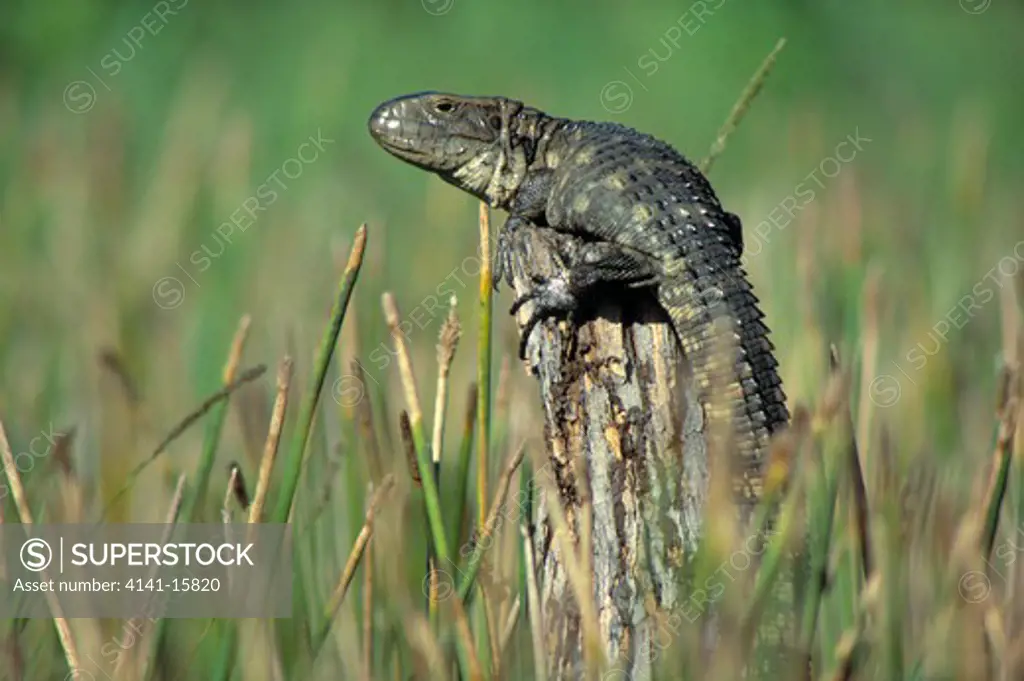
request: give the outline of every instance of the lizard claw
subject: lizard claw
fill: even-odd
[[[531,300],[537,295],[535,290],[526,293],[514,300],[509,310],[509,315],[516,315],[522,306]]]
[[[539,325],[547,316],[543,311],[535,310],[530,316],[522,329],[519,347],[519,359],[525,361],[527,358],[528,348],[531,335],[535,327]],[[565,318],[571,329],[575,329],[575,311],[571,310],[566,313]],[[570,339],[575,339],[575,333],[570,332]]]
[[[497,291],[503,278],[510,287],[513,282],[513,254],[512,241],[519,227],[527,223],[525,219],[515,216],[510,216],[499,230],[493,268],[492,284]]]
[[[510,314],[515,314],[528,302],[533,302],[533,309],[521,330],[521,334],[519,351],[520,359],[526,359],[528,342],[534,328],[544,319],[557,316],[566,317],[572,320],[573,312],[578,308],[579,302],[566,281],[561,278],[546,279],[542,278],[535,278],[536,286],[517,298],[513,303],[510,310]]]
[[[514,300],[509,312],[510,315],[514,315],[520,310],[523,305],[540,297],[545,295],[550,284],[548,279],[536,275],[532,277],[534,288],[526,292]]]
[[[542,316],[535,313],[533,313],[524,325],[522,329],[518,351],[519,360],[527,360],[527,355],[530,337],[534,328],[542,321]]]
[[[501,282],[504,279],[509,286],[512,286],[513,275],[512,264],[512,248],[510,243],[511,235],[507,229],[503,229],[498,238],[492,277],[492,284],[495,291],[499,290]]]

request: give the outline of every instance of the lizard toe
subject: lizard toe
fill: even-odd
[[[536,298],[539,294],[537,289],[533,289],[516,298],[511,305],[509,312],[510,315],[514,315],[528,302]]]

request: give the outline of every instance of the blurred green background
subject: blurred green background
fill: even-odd
[[[790,41],[767,85],[715,168],[712,179],[725,204],[743,217],[748,234],[851,133],[873,140],[835,177],[822,179],[814,201],[784,230],[775,230],[749,268],[769,314],[788,381],[800,392],[801,299],[833,340],[855,343],[861,281],[871,260],[882,268],[884,344],[899,359],[1012,247],[1020,230],[1021,122],[1024,118],[1024,4],[1008,0],[928,2],[648,3],[484,3],[461,0],[360,3],[238,4],[176,0],[165,3],[6,3],[0,23],[0,275],[4,413],[29,431],[35,421],[79,419],[91,408],[83,366],[99,347],[114,346],[163,408],[215,385],[221,357],[209,347],[224,347],[241,312],[253,314],[265,359],[292,328],[299,348],[309,347],[336,273],[338,255],[360,222],[369,222],[373,269],[359,297],[368,326],[380,329],[374,287],[393,289],[409,307],[429,293],[470,253],[476,241],[473,200],[381,153],[366,134],[365,121],[375,103],[422,88],[518,97],[558,116],[619,121],[666,139],[696,160],[703,156],[749,76],[781,35]],[[992,375],[997,306],[951,337],[936,386],[949,392],[958,386],[957,373]],[[245,232],[236,229],[228,246],[214,232],[310,137],[333,139]],[[177,277],[183,299],[170,311],[153,304],[153,292],[171,294],[163,277]],[[511,319],[501,317],[496,331],[506,344],[515,337]],[[433,338],[416,339],[430,354]]]
[[[808,296],[830,339],[851,338],[860,286],[869,260],[883,267],[887,339],[900,356],[918,340],[905,311],[921,314],[925,331],[1013,244],[1020,227],[1014,190],[1024,170],[1021,142],[1024,4],[1008,0],[919,2],[656,3],[487,3],[451,0],[362,3],[232,3],[170,0],[166,3],[5,3],[0,29],[0,181],[3,395],[8,420],[36,405],[64,420],[85,407],[75,367],[101,343],[113,344],[139,372],[164,371],[172,381],[146,380],[158,392],[214,385],[219,357],[201,350],[225,344],[239,314],[248,310],[268,337],[316,322],[335,274],[331,257],[366,220],[378,269],[365,285],[394,289],[409,306],[429,292],[470,252],[476,240],[473,200],[384,155],[365,134],[365,119],[375,103],[423,88],[518,97],[559,116],[619,121],[666,139],[695,159],[702,157],[749,76],[781,35],[790,41],[769,81],[711,177],[724,202],[743,217],[749,234],[851,132],[873,140],[837,177],[823,180],[813,204],[750,265],[784,357],[801,330],[784,319],[801,296]],[[237,229],[228,247],[213,232],[317,131],[333,141],[244,233]],[[990,370],[992,309],[950,343],[975,348],[973,370]],[[802,282],[793,263],[812,239],[844,244],[847,256],[838,264],[813,249]],[[164,311],[151,300],[156,281],[175,275],[184,286],[182,306]],[[162,345],[175,349],[154,368],[129,349]],[[204,246],[217,254],[200,274],[189,256]],[[497,329],[506,342],[514,337],[510,319],[501,318]],[[783,361],[786,375],[799,373],[797,362]]]
[[[446,0],[354,2],[93,2],[6,0],[0,12],[0,412],[15,451],[46,426],[78,428],[73,461],[88,482],[88,505],[109,498],[167,430],[221,383],[221,366],[240,316],[254,320],[245,363],[275,364],[286,351],[294,355],[302,388],[355,228],[369,224],[369,249],[332,382],[344,373],[356,339],[375,394],[387,395],[397,374],[378,344],[386,338],[379,293],[393,290],[405,313],[432,296],[458,295],[466,349],[476,338],[476,283],[477,207],[471,198],[378,150],[365,130],[373,106],[396,95],[427,89],[516,97],[557,116],[618,121],[665,139],[695,160],[703,157],[748,79],[781,36],[789,40],[768,81],[710,175],[723,203],[744,220],[752,279],[769,319],[790,398],[804,401],[818,393],[830,342],[836,342],[861,372],[856,407],[893,428],[902,456],[939,456],[949,477],[976,470],[989,445],[998,361],[1009,341],[1002,330],[1008,298],[1000,282],[984,305],[976,287],[1004,257],[1015,272],[1024,267],[1024,200],[1024,3],[1014,0],[838,1],[646,3]],[[238,459],[253,478],[274,385],[269,377],[243,394],[225,432],[220,460]],[[141,491],[115,517],[155,521],[163,515],[173,476],[194,466],[202,433],[196,428],[139,482]],[[537,436],[536,384],[512,362],[510,438]],[[444,311],[425,314],[410,334],[424,403],[433,395],[435,342]],[[516,334],[504,290],[495,305],[496,364],[514,356]],[[465,385],[476,375],[471,351],[456,358],[451,408],[460,413]],[[979,305],[940,339],[934,327],[973,290]],[[752,231],[794,195],[801,208],[789,222]],[[841,141],[855,135],[867,140],[853,158],[831,166]],[[796,193],[817,168],[819,181],[809,202]],[[864,365],[861,352],[875,337],[879,352]],[[255,196],[262,211],[244,220],[244,205]],[[247,227],[217,234],[234,217]],[[345,435],[326,423],[330,443]],[[46,483],[28,473],[30,490]]]

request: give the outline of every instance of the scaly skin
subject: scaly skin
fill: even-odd
[[[723,209],[706,178],[685,157],[664,142],[617,124],[576,121],[552,117],[517,101],[500,97],[468,97],[439,93],[418,93],[383,102],[370,116],[370,134],[386,150],[510,214],[498,237],[494,285],[504,276],[510,282],[510,241],[519,228],[543,225],[581,238],[584,242],[564,278],[541,282],[514,305],[513,312],[528,300],[535,306],[522,335],[522,353],[534,325],[545,317],[574,311],[593,284],[608,282],[654,287],[689,361],[709,424],[727,426],[741,455],[740,498],[751,504],[759,497],[764,452],[770,435],[788,421],[789,416],[767,328],[741,264],[742,234],[739,218]],[[733,338],[734,361],[722,362],[721,330]]]

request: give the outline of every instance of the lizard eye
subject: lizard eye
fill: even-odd
[[[435,106],[435,110],[442,113],[446,113],[450,112],[455,108],[453,103],[451,101],[443,100],[436,103]]]
[[[502,119],[500,115],[496,114],[492,114],[488,119],[488,123],[491,128],[496,131],[500,131],[502,127]]]

